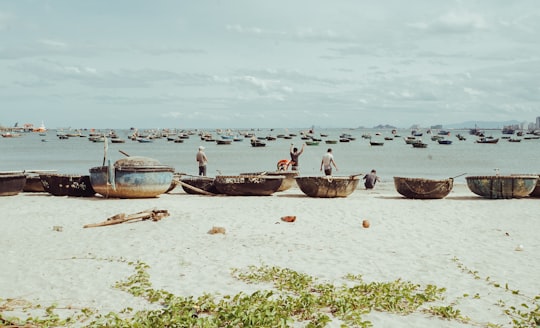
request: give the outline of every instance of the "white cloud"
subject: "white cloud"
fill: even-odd
[[[59,48],[63,49],[67,48],[68,45],[64,42],[62,41],[46,39],[41,39],[43,40],[39,40],[38,42],[46,46],[53,48]]]
[[[472,88],[464,88],[463,91],[467,94],[471,96],[478,96],[483,94],[483,92],[476,90]]]
[[[410,23],[409,26],[424,30],[430,30],[435,32],[456,33],[467,33],[486,29],[490,26],[482,15],[466,11],[452,11],[442,15],[431,21]]]
[[[540,46],[536,39],[540,31],[540,18],[536,1],[460,1],[440,2],[427,0],[362,2],[289,2],[281,1],[264,3],[234,2],[224,5],[214,2],[167,2],[166,8],[143,2],[127,11],[116,3],[97,0],[90,5],[74,2],[47,6],[47,15],[43,15],[44,5],[29,6],[17,1],[10,3],[10,12],[0,12],[0,98],[9,101],[4,105],[13,108],[6,120],[16,121],[17,110],[34,107],[37,102],[52,118],[61,106],[89,111],[116,112],[131,115],[133,109],[152,109],[163,122],[188,118],[193,122],[228,122],[232,119],[243,126],[255,126],[260,122],[253,111],[270,119],[277,113],[287,115],[291,122],[302,122],[305,108],[318,121],[313,124],[329,124],[328,113],[333,125],[348,125],[351,121],[361,119],[364,126],[394,120],[405,126],[420,120],[436,119],[441,124],[448,118],[489,115],[485,110],[495,111],[509,119],[526,119],[537,109],[540,96],[538,83]],[[58,125],[76,125],[70,121]]]

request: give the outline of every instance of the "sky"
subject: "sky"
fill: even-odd
[[[304,0],[284,1],[232,0],[228,1],[124,0],[75,1],[71,0],[2,0],[0,4],[0,125],[11,126],[15,123],[45,124],[49,128],[69,127],[84,128],[188,128],[369,127],[384,124],[400,127],[452,124],[467,121],[534,121],[540,114],[540,2],[536,0],[483,0],[479,1],[395,0]]]

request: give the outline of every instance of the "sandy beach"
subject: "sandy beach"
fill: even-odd
[[[469,319],[468,323],[445,319],[419,311],[405,316],[374,310],[362,316],[376,327],[476,327],[490,324],[511,327],[511,319],[503,309],[525,303],[536,305],[529,298],[540,294],[540,239],[539,200],[534,198],[501,200],[484,199],[470,192],[465,184],[457,184],[448,196],[441,200],[413,200],[400,197],[391,182],[384,181],[369,191],[360,188],[347,198],[321,199],[307,197],[297,188],[265,197],[240,197],[187,195],[180,187],[155,199],[116,199],[57,197],[44,193],[26,193],[0,198],[2,237],[0,241],[0,300],[17,299],[47,306],[53,304],[74,309],[91,308],[101,313],[118,312],[127,307],[142,309],[152,306],[142,299],[114,287],[115,283],[125,279],[134,273],[133,267],[119,260],[141,261],[149,265],[150,280],[154,288],[163,289],[180,296],[198,296],[208,293],[221,296],[266,289],[268,285],[247,284],[231,276],[231,269],[265,265],[287,268],[315,277],[321,281],[341,284],[346,274],[361,275],[366,282],[384,282],[399,279],[422,285],[433,284],[446,290],[440,304],[451,305]],[[130,214],[153,208],[167,210],[171,215],[157,222],[140,221],[104,227],[82,228],[85,224],[101,222],[118,213]],[[225,234],[208,234],[212,227],[225,227]],[[280,218],[289,215],[297,216],[294,223],[283,222]],[[20,308],[4,311],[4,315],[21,315]],[[336,319],[327,326],[339,327],[340,321]],[[362,220],[369,220],[370,228],[362,227]]]

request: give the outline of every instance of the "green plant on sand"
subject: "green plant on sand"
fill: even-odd
[[[56,304],[45,308],[25,302],[13,300],[0,300],[0,326],[48,327],[71,326],[100,327],[284,327],[299,325],[311,328],[327,326],[330,322],[339,321],[343,327],[371,327],[372,323],[364,317],[372,311],[387,312],[405,316],[417,312],[424,313],[445,320],[453,320],[464,323],[471,321],[451,304],[443,304],[445,289],[432,285],[423,286],[398,279],[390,282],[364,282],[361,275],[346,275],[344,284],[337,286],[333,284],[320,282],[314,277],[285,268],[263,266],[232,270],[233,277],[249,284],[272,284],[268,290],[258,290],[249,295],[242,292],[235,295],[216,296],[205,294],[197,298],[177,296],[167,291],[152,288],[148,272],[149,266],[142,262],[130,262],[119,260],[134,267],[135,273],[123,281],[116,283],[115,288],[126,291],[135,297],[143,298],[153,305],[151,309],[136,311],[128,307],[119,313],[102,314],[87,308],[79,309],[74,315],[63,317],[56,313],[60,309]],[[530,300],[529,305],[524,304],[524,308],[533,307],[529,312],[502,305],[504,312],[511,317],[513,327],[535,327],[530,324],[539,318],[537,298]],[[2,313],[22,308],[32,314],[41,309],[41,315],[29,315],[25,318],[9,317]],[[488,327],[498,327],[490,323],[482,325]],[[466,271],[463,265],[457,266]]]

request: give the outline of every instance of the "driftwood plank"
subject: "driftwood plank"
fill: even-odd
[[[99,227],[112,225],[124,223],[129,221],[138,220],[146,220],[150,219],[153,221],[158,221],[165,217],[169,216],[168,210],[159,210],[153,209],[151,210],[143,211],[126,216],[126,213],[120,213],[108,218],[106,221],[84,225],[83,228]]]

